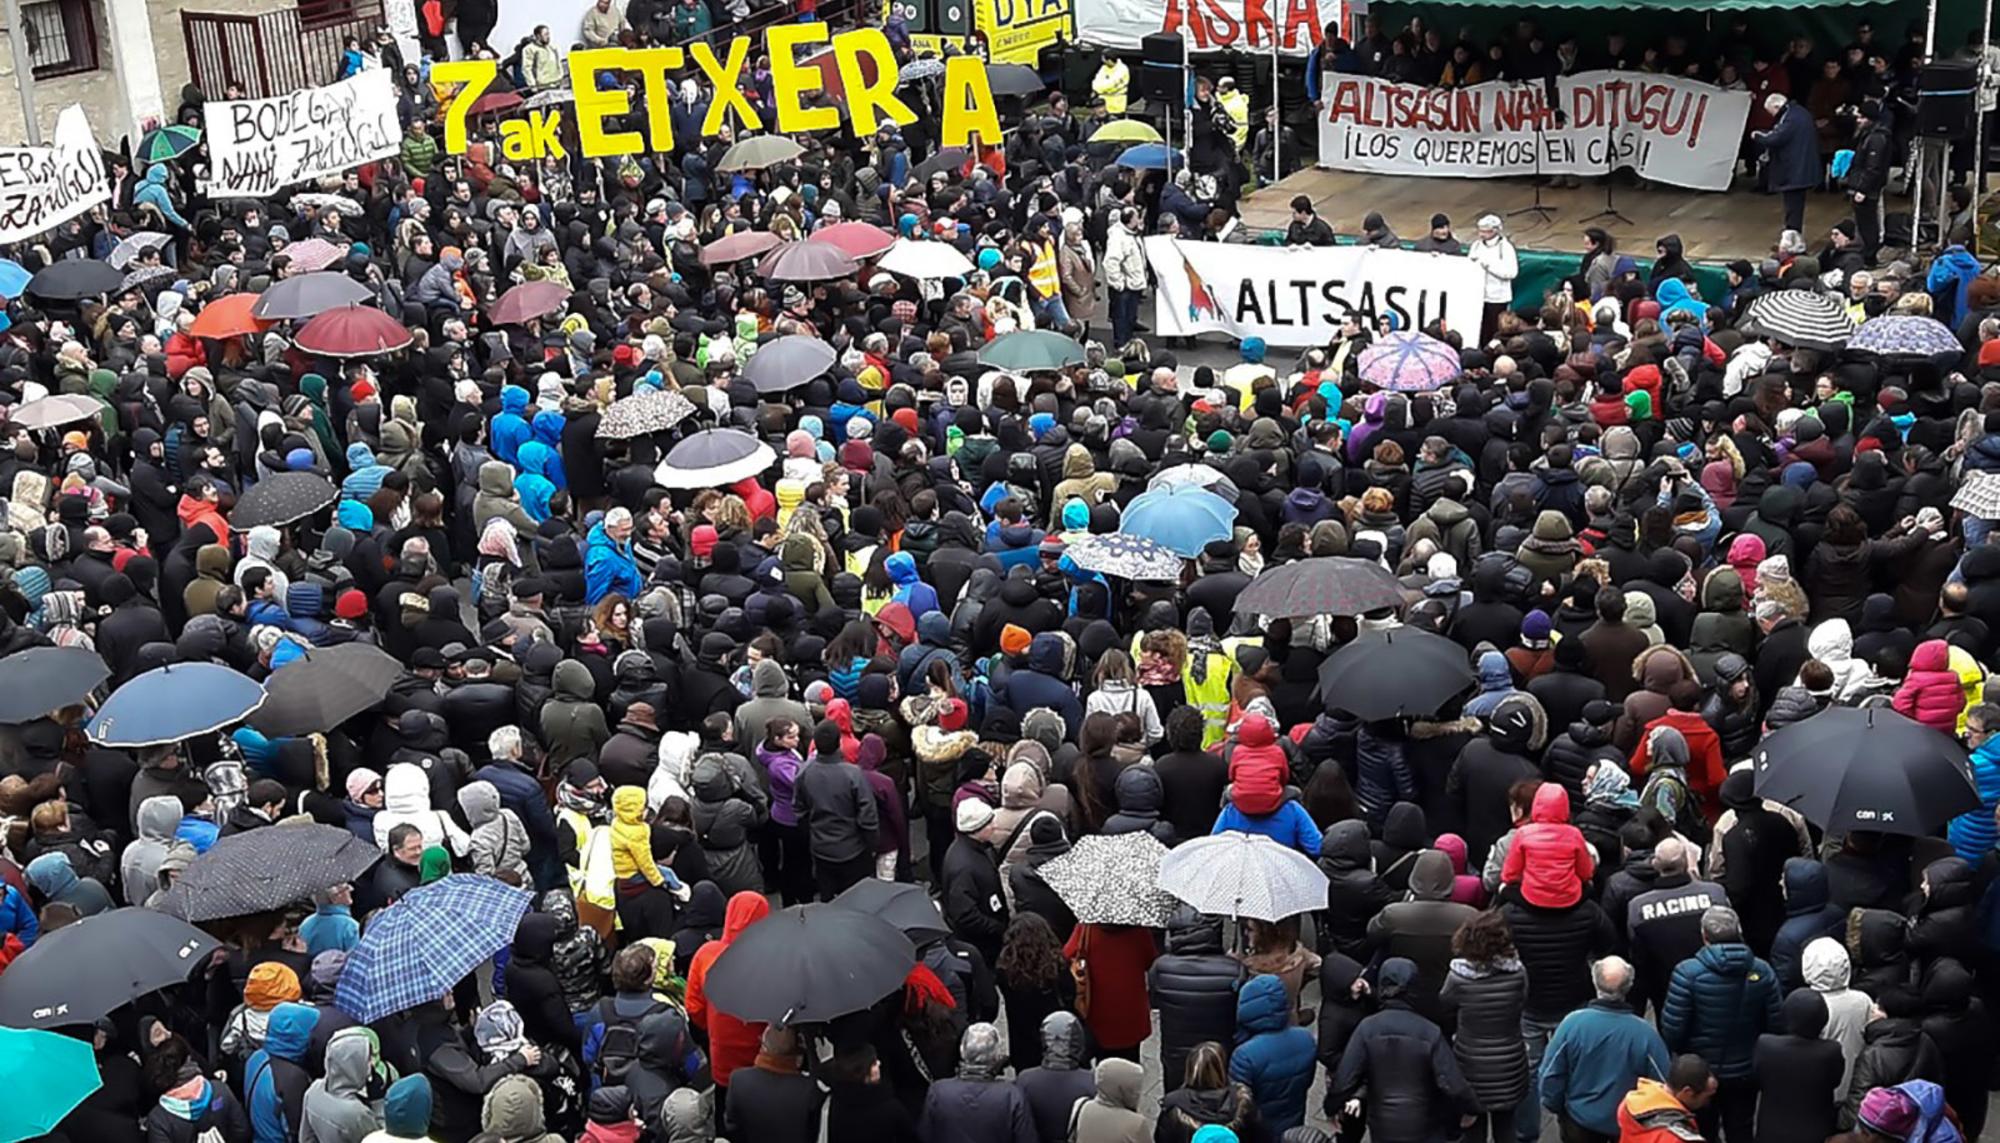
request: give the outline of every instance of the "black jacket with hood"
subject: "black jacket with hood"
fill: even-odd
[[[1248,976],[1242,963],[1225,953],[1221,922],[1184,905],[1167,922],[1166,954],[1155,960],[1148,970],[1148,992],[1160,1018],[1160,1054],[1165,1091],[1173,1091],[1183,1083],[1184,1061],[1194,1047],[1207,1040],[1229,1045],[1236,1030],[1237,993]]]
[[[1328,908],[1315,928],[1321,955],[1333,952],[1363,960],[1369,956],[1369,924],[1396,897],[1373,872],[1368,829],[1364,822],[1352,820],[1334,823],[1322,836],[1319,866],[1328,879]]]

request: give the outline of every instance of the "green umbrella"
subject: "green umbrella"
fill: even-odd
[[[978,355],[979,364],[1015,371],[1056,370],[1084,361],[1082,344],[1062,334],[1045,330],[1026,330],[1004,334],[988,343]]]
[[[14,1143],[49,1133],[102,1083],[91,1042],[47,1031],[0,1028],[0,1083],[10,1095],[0,1103],[0,1143]]]
[[[155,129],[144,136],[137,149],[136,157],[139,162],[147,164],[166,162],[177,158],[194,148],[200,141],[200,131],[194,127],[175,124]]]
[[[760,170],[796,159],[803,154],[803,147],[794,140],[781,136],[762,135],[743,138],[728,149],[715,168],[722,173],[746,170]]]

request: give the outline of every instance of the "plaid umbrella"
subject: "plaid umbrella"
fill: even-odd
[[[747,230],[727,235],[703,246],[700,255],[700,260],[704,266],[722,265],[762,256],[785,241],[777,235],[767,231]]]
[[[370,300],[374,295],[367,288],[344,273],[320,271],[299,273],[274,283],[261,294],[251,311],[255,317],[270,320],[294,320],[310,318],[335,307]],[[321,243],[333,250],[331,244]]]
[[[31,647],[0,658],[0,724],[16,724],[33,720],[65,706],[81,701],[110,675],[107,663],[95,652],[83,647]]]
[[[86,727],[87,737],[101,745],[122,749],[164,745],[211,732],[243,719],[265,702],[265,690],[256,681],[231,668],[205,661],[166,665],[134,676],[112,693]]]
[[[1472,686],[1475,680],[1465,648],[1450,639],[1415,628],[1399,627],[1363,634],[1328,657],[1319,669],[1320,695],[1328,710],[1343,710],[1365,720],[1434,715],[1447,702]]]
[[[260,526],[280,527],[305,518],[333,503],[337,497],[337,490],[330,480],[314,472],[280,472],[264,478],[244,492],[230,512],[229,521],[234,527],[245,530]]]
[[[113,267],[122,270],[126,269],[132,260],[145,250],[162,248],[172,241],[169,235],[151,231],[140,231],[129,235],[119,241],[106,258],[106,262]]]
[[[1855,325],[1840,298],[1807,290],[1781,290],[1761,295],[1751,301],[1738,325],[1743,332],[1796,347],[1831,351],[1840,349],[1856,332]]]
[[[1044,881],[1082,923],[1161,927],[1177,906],[1173,897],[1159,888],[1161,862],[1168,850],[1148,832],[1136,832],[1117,835],[1087,835],[1078,839],[1069,852],[1042,865],[1039,871]]]
[[[1184,559],[1168,548],[1144,536],[1122,533],[1089,536],[1070,546],[1066,554],[1082,569],[1127,579],[1177,581],[1184,567]]]
[[[979,364],[1017,371],[1051,371],[1082,363],[1084,359],[1084,347],[1074,339],[1050,330],[1022,330],[998,336],[981,348],[978,357]]]
[[[614,402],[600,418],[595,436],[600,439],[622,440],[667,430],[694,413],[694,408],[690,401],[678,392],[653,391],[638,393]]]
[[[324,270],[346,257],[347,247],[316,237],[287,245],[283,251],[284,256],[289,259],[292,270],[302,273],[307,273]]]
[[[379,309],[358,305],[347,305],[333,308],[315,317],[300,330],[295,342],[300,351],[331,357],[361,357],[398,350],[410,344],[412,337],[410,331],[394,318]]]
[[[1306,617],[1320,615],[1353,616],[1384,608],[1400,606],[1406,601],[1398,578],[1374,561],[1342,557],[1317,557],[1297,561],[1265,570],[1238,595],[1234,609],[1270,619]]]
[[[2000,474],[1974,471],[1968,472],[1952,498],[1949,506],[1972,517],[1989,520],[2000,519]]]
[[[800,240],[781,243],[764,256],[757,268],[758,275],[773,281],[814,281],[835,279],[853,274],[858,268],[859,262],[846,252],[830,244]]]
[[[180,124],[170,124],[153,130],[144,135],[135,151],[135,157],[140,163],[151,164],[169,161],[179,157],[199,144],[201,137],[200,131],[193,127]]]
[[[759,346],[743,368],[743,375],[759,394],[781,393],[799,387],[835,366],[837,356],[831,345],[816,336],[793,334],[779,337]]]
[[[130,907],[97,914],[52,932],[44,932],[32,947],[15,958],[0,979],[0,1027],[45,1029],[89,1024],[141,996],[187,981],[221,943],[185,921],[154,910]]]
[[[1447,344],[1424,334],[1408,331],[1400,331],[1386,335],[1362,351],[1359,366],[1361,379],[1383,389],[1404,392],[1426,392],[1446,386],[1461,373],[1461,364],[1457,353]]]
[[[782,136],[760,135],[742,139],[730,147],[716,165],[717,171],[726,172],[763,169],[798,158],[803,152],[803,147],[792,139]]]
[[[806,240],[834,245],[858,260],[878,257],[897,243],[896,236],[872,224],[859,221],[847,221],[827,226],[813,232]]]
[[[1160,862],[1158,888],[1210,915],[1273,921],[1327,907],[1328,878],[1309,857],[1264,835],[1231,831],[1188,841],[1167,854]]]
[[[1849,352],[1889,358],[1924,360],[1936,358],[1957,358],[1963,355],[1964,347],[1950,328],[1934,318],[1920,315],[1886,314],[1868,320],[1861,325],[1845,346]]]
[[[266,682],[266,701],[246,720],[253,728],[270,737],[324,732],[379,704],[403,674],[401,663],[388,653],[369,644],[353,643],[308,650],[298,659],[274,671]]]
[[[511,944],[520,920],[529,908],[531,893],[476,874],[453,874],[410,892],[372,920],[350,955],[335,995],[337,1006],[363,1024],[437,1000],[499,950]]]
[[[356,880],[382,858],[382,852],[345,829],[314,823],[288,823],[223,837],[176,877],[158,907],[166,913],[197,923],[275,910],[307,901],[313,893]]]

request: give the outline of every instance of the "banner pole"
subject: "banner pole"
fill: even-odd
[[[33,67],[28,47],[21,9],[20,0],[5,0],[4,11],[12,53],[14,74],[24,120],[26,142],[30,145],[39,145],[42,141],[34,95]]]
[[[1271,114],[1272,148],[1273,167],[1271,173],[1271,186],[1282,179],[1282,117],[1280,69],[1277,17],[1273,13],[1272,18],[1271,39],[1272,93],[1273,105]],[[1254,131],[1250,140],[1254,144]]]

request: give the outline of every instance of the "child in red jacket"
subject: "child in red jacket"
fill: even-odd
[[[1502,868],[1501,883],[1518,885],[1523,900],[1536,907],[1565,908],[1581,899],[1583,887],[1593,876],[1594,862],[1581,831],[1568,822],[1569,807],[1568,794],[1559,783],[1544,782],[1536,792],[1529,821],[1516,829]]]

